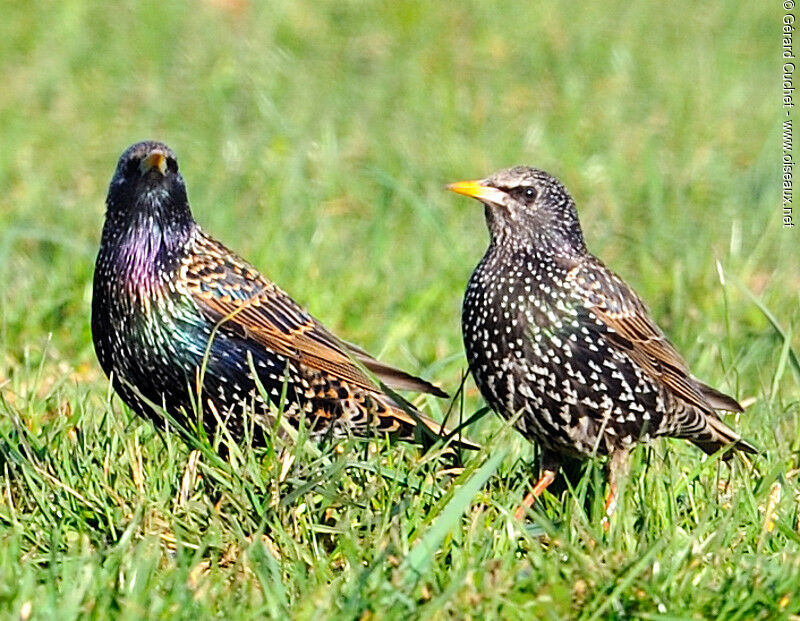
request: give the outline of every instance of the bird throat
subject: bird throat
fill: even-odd
[[[153,214],[141,213],[112,232],[117,239],[111,244],[116,271],[125,287],[132,293],[145,298],[153,294],[164,280],[164,276],[177,269],[193,227],[171,221],[165,221]]]

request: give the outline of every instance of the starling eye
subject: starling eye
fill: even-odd
[[[166,161],[168,170],[173,173],[175,173],[178,171],[178,167],[176,159],[172,157],[168,157]]]
[[[525,203],[530,203],[534,201],[537,196],[537,193],[535,189],[531,187],[518,187],[513,193],[517,199]]]
[[[139,169],[140,161],[135,159],[131,159],[126,163],[124,171],[125,176],[133,176],[137,173]]]

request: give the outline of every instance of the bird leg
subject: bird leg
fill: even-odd
[[[531,492],[526,495],[522,503],[515,511],[515,519],[520,520],[524,517],[525,511],[530,508],[535,501],[555,479],[557,473],[560,467],[558,457],[552,452],[543,449],[541,461],[541,474],[539,479]]]
[[[611,452],[608,464],[609,472],[608,476],[609,490],[605,505],[605,514],[602,520],[604,530],[608,530],[610,524],[610,520],[616,509],[618,497],[619,481],[621,476],[625,476],[627,472],[629,449],[617,449]]]
[[[531,507],[537,497],[555,480],[556,472],[552,470],[544,470],[540,478],[534,487],[533,490],[526,495],[521,505],[515,510],[515,519],[520,520],[524,517],[525,511]]]

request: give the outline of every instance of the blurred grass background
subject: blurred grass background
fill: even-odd
[[[0,377],[3,489],[0,505],[0,611],[21,618],[273,615],[351,618],[684,615],[752,618],[800,612],[797,456],[800,247],[795,229],[782,229],[779,189],[778,5],[729,1],[709,5],[606,2],[601,4],[292,2],[102,3],[5,2],[0,23]],[[509,450],[500,466],[477,456],[455,484],[410,447],[326,457],[300,446],[295,453],[243,457],[238,471],[205,455],[197,465],[182,442],[168,442],[113,400],[93,355],[89,325],[92,269],[103,219],[105,191],[119,154],[132,142],[149,138],[165,141],[177,152],[196,217],[203,227],[245,256],[339,334],[454,391],[465,366],[460,336],[460,304],[466,280],[488,243],[481,208],[442,189],[450,181],[484,176],[501,167],[530,163],[560,176],[576,199],[590,249],[637,288],[697,376],[751,404],[735,425],[767,451],[752,468],[723,466],[674,441],[639,451],[619,523],[607,534],[598,528],[598,504],[581,488],[549,502],[539,518],[543,537],[520,531],[508,518],[534,469],[531,447],[490,417],[469,430],[472,437]],[[435,524],[442,537],[428,555],[410,551]],[[493,475],[481,493],[463,500],[452,490]],[[464,413],[473,413],[482,403],[469,381]],[[600,487],[591,468],[583,484]],[[429,404],[438,416],[448,405]]]

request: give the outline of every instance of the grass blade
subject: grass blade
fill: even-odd
[[[467,481],[462,487],[458,489],[428,530],[414,545],[405,559],[402,566],[407,570],[406,576],[409,580],[421,575],[429,565],[436,551],[448,532],[455,528],[472,499],[496,470],[507,453],[507,449],[501,449],[493,454]]]

